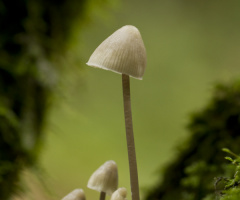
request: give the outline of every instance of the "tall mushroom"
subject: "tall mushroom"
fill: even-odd
[[[122,83],[123,91],[124,109],[125,121],[127,142],[129,163],[130,173],[130,177],[132,196],[132,200],[139,200],[139,191],[138,178],[136,157],[134,140],[132,120],[131,106],[130,93],[130,83],[129,76],[141,80],[145,70],[146,66],[146,52],[142,38],[139,31],[136,27],[130,25],[126,25],[119,29],[111,35],[98,46],[91,56],[87,64],[88,65],[93,67],[100,68],[122,74]]]
[[[97,169],[91,176],[89,180],[87,185],[88,187],[89,188],[97,191],[100,192],[100,200],[104,200],[106,195],[106,194],[110,195],[117,189],[118,185],[118,172],[116,163],[113,161],[111,160],[106,162]]]

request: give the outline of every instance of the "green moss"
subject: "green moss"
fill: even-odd
[[[58,74],[61,69],[59,58],[65,55],[69,41],[73,34],[73,28],[78,21],[78,27],[85,21],[84,17],[87,11],[87,0],[15,0],[11,1],[5,0],[0,0],[0,25],[1,29],[0,34],[0,199],[8,200],[15,193],[20,189],[19,185],[20,173],[24,168],[36,165],[41,144],[44,139],[44,134],[43,130],[45,123],[48,110],[52,100],[52,94],[57,81]]]
[[[240,198],[240,189],[239,187],[237,188],[231,188],[230,190],[226,191],[225,195],[220,199],[223,200],[239,200]]]
[[[236,200],[240,198],[240,160],[240,156],[239,156],[228,149],[224,147],[223,151],[228,153],[235,158],[227,157],[224,158],[229,161],[230,161],[233,166],[235,166],[235,171],[233,176],[231,177],[221,177],[217,179],[219,180],[215,183],[215,187],[217,188],[219,187],[219,183],[223,183],[223,187],[219,190],[219,192],[218,196],[220,200],[225,200],[229,199],[232,200]],[[229,163],[228,167],[232,166]]]
[[[189,136],[188,140],[183,144],[179,145],[175,158],[172,162],[168,164],[163,172],[163,179],[153,188],[149,192],[146,199],[150,200],[154,199],[169,200],[176,199],[181,200],[186,199],[199,200],[205,198],[211,198],[211,195],[215,195],[214,178],[231,174],[232,176],[234,173],[234,169],[227,167],[223,161],[224,153],[220,150],[225,147],[231,148],[233,152],[240,152],[240,134],[240,81],[238,80],[229,84],[220,84],[216,86],[210,101],[202,111],[192,114],[190,122],[188,126]]]

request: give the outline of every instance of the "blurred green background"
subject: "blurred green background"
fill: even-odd
[[[123,0],[105,6],[93,13],[93,22],[85,26],[78,38],[69,50],[69,57],[77,57],[77,65],[70,70],[66,69],[61,78],[61,83],[57,89],[57,100],[50,114],[46,140],[40,161],[43,171],[42,178],[49,193],[30,172],[23,173],[32,190],[22,199],[47,199],[56,200],[61,198],[75,188],[83,188],[88,199],[97,199],[100,194],[85,187],[90,175],[107,160],[114,160],[118,164],[119,176],[119,186],[128,188],[128,196],[130,200],[130,190],[128,164],[123,113],[121,76],[114,73],[89,67],[85,65],[94,49],[106,38],[120,27],[129,24],[136,26],[141,32],[147,52],[147,68],[142,81],[131,79],[132,108],[140,187],[142,198],[146,188],[151,187],[159,177],[156,172],[174,156],[174,146],[178,145],[188,136],[184,128],[191,112],[201,109],[210,96],[215,81],[227,81],[239,77],[240,72],[239,63],[240,41],[239,37],[240,1],[202,1],[154,0],[150,1],[138,0]]]

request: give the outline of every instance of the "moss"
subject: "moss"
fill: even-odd
[[[57,83],[57,75],[61,69],[61,65],[57,61],[59,57],[64,56],[68,47],[68,42],[71,38],[73,34],[73,28],[76,22],[83,22],[85,19],[87,0],[10,0],[0,0],[0,25],[1,29],[0,34],[0,199],[8,200],[15,193],[20,189],[19,185],[20,173],[24,168],[36,165],[42,141],[44,140],[44,127],[54,87]]]
[[[240,134],[240,81],[238,80],[228,84],[218,84],[213,92],[213,96],[208,104],[199,112],[192,114],[190,122],[188,126],[189,136],[188,140],[185,143],[178,147],[178,151],[175,158],[164,168],[162,180],[157,183],[155,187],[150,190],[146,198],[148,200],[157,200],[155,199],[168,200],[176,199],[180,200],[184,199],[199,200],[205,198],[210,198],[210,196],[215,194],[214,181],[214,177],[224,176],[227,174],[233,174],[234,170],[225,166],[227,165],[223,161],[224,153],[220,150],[226,146],[235,152],[240,152]]]
[[[224,186],[220,189],[218,189],[218,196],[220,200],[228,200],[226,199],[232,200],[236,200],[240,198],[240,156],[239,156],[228,149],[224,147],[223,151],[228,153],[235,158],[227,157],[224,158],[229,161],[230,161],[233,166],[235,166],[235,171],[233,176],[231,177],[219,177],[216,183],[215,184],[216,189],[219,188],[219,183],[223,185]],[[228,167],[232,166],[229,163]]]
[[[225,195],[221,198],[219,199],[222,200],[239,200],[240,198],[240,189],[239,187],[237,188],[231,188],[230,190],[226,191]]]

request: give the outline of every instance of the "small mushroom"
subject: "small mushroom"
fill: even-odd
[[[110,200],[127,200],[126,195],[127,197],[127,192],[126,188],[122,187],[123,188],[120,188],[113,193]]]
[[[64,200],[86,200],[86,198],[83,190],[81,189],[76,189],[74,190],[67,195],[63,198],[61,199]]]
[[[106,194],[110,195],[117,189],[118,185],[118,171],[116,163],[113,161],[111,160],[106,162],[97,169],[91,176],[88,182],[87,187],[89,188],[97,191],[100,192],[100,200],[104,200],[106,195]]]
[[[94,67],[103,69],[108,70],[122,74],[123,99],[124,103],[124,111],[126,132],[129,164],[132,200],[139,200],[139,192],[138,177],[136,157],[134,139],[132,119],[131,105],[130,92],[130,81],[129,76],[137,79],[141,79],[145,71],[146,65],[146,52],[142,38],[140,33],[136,27],[130,25],[126,25],[116,31],[100,44],[93,53],[87,63],[87,65]]]

